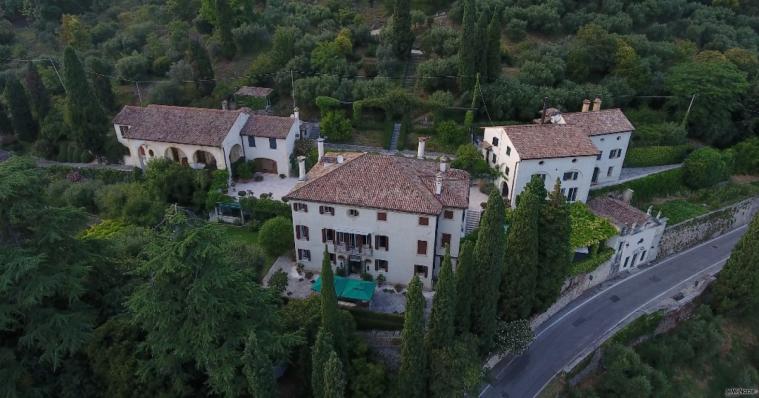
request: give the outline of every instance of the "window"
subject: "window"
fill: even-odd
[[[492,141],[492,145],[497,147],[499,142],[499,139],[497,137],[493,137]]]
[[[577,172],[565,172],[563,175],[563,179],[564,181],[573,180],[577,180],[578,178],[579,173]]]
[[[624,263],[623,268],[627,268],[630,258],[629,255],[627,258],[626,256]]]
[[[119,130],[122,135],[122,136],[128,132],[129,128],[129,127],[124,125],[120,125],[119,128]]]
[[[328,241],[332,241],[332,243],[335,239],[335,231],[336,230],[332,229],[323,228],[322,231],[322,242],[326,243]]]
[[[451,240],[451,234],[444,233],[442,234],[441,243],[441,247],[445,248],[446,246],[450,246]]]
[[[574,187],[573,188],[569,188],[566,195],[566,198],[568,202],[574,202],[576,199],[578,188]]]
[[[538,173],[534,174],[531,176],[533,177],[537,176],[538,177],[544,182],[545,182],[546,176],[546,174]]]
[[[418,224],[421,225],[425,226],[429,225],[429,218],[427,217],[419,217]]]
[[[389,250],[389,238],[388,236],[380,235],[375,235],[375,246],[377,249],[384,248],[386,251]]]
[[[277,140],[274,138],[269,138],[269,145],[270,149],[277,149]]]
[[[641,255],[640,259],[641,263],[644,259],[646,255],[646,251],[643,251]]]
[[[336,261],[336,257],[334,253],[329,253],[329,258],[331,263],[335,263]]]
[[[497,160],[497,157],[495,153],[493,153],[491,158],[491,162],[495,164]]]
[[[507,145],[506,151],[506,155],[509,156],[510,156],[511,150],[512,149],[508,146]]]
[[[607,176],[612,176],[614,167],[609,167],[607,171]]]
[[[377,220],[380,221],[387,221],[387,213],[385,212],[378,212],[377,215]]]
[[[444,213],[444,218],[447,219],[453,219],[454,213],[453,211],[449,210],[445,210]]]
[[[540,162],[539,160],[539,165],[543,165],[544,163],[545,162],[541,160]]]
[[[617,140],[619,141],[621,138],[621,136],[617,136],[616,139]]]
[[[298,249],[298,259],[300,260],[311,261],[311,255],[310,250],[300,249]]]
[[[609,154],[609,159],[619,158],[621,155],[622,149],[613,149]]]
[[[599,152],[596,158],[598,159],[596,160],[601,160],[603,155],[603,151],[599,151]]]
[[[359,215],[359,211],[355,209],[349,209],[348,211],[348,215],[352,217],[355,217]]]
[[[429,277],[428,276],[428,268],[427,266],[419,265],[415,265],[414,267],[414,271],[416,275],[419,275],[424,277],[425,278]]]
[[[149,156],[153,157],[154,156],[154,152],[152,149],[148,151]],[[203,163],[202,161],[201,163]],[[200,157],[199,158],[200,160]],[[204,160],[204,157],[203,158]]]
[[[376,260],[375,261],[375,271],[381,271],[388,272],[388,261],[379,259],[378,259]]]
[[[510,171],[509,167],[504,167],[504,175],[507,176],[508,176]]]
[[[572,159],[572,163],[576,163],[577,161],[576,157],[575,159]]]
[[[293,206],[293,210],[297,212],[308,212],[308,208],[307,204],[301,203],[294,203]]]
[[[419,240],[418,239],[417,246],[417,254],[420,255],[427,255],[427,241]]]
[[[308,241],[309,239],[309,229],[307,226],[301,225],[296,225],[295,229],[296,231],[296,238],[299,240],[303,240]]]
[[[248,136],[247,138],[249,147],[254,147],[256,146],[255,141],[255,137],[253,136]]]
[[[335,211],[334,207],[328,206],[320,206],[319,209],[320,214],[328,214],[334,216],[335,212]]]

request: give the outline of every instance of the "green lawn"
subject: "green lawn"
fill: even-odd
[[[667,202],[666,202],[659,206],[655,206],[654,212],[661,210],[663,216],[668,217],[668,225],[673,225],[681,222],[701,215],[707,213],[709,209],[701,205],[695,204],[681,199],[677,199]]]

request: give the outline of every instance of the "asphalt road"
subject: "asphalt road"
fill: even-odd
[[[713,272],[723,266],[733,247],[746,230],[744,226],[712,240],[663,260],[657,264],[631,275],[588,298],[580,298],[545,322],[537,332],[535,340],[523,355],[509,362],[502,361],[491,370],[491,383],[482,390],[480,397],[527,398],[536,396],[554,376],[586,349],[600,343],[603,338],[622,321],[662,298],[676,294],[677,288],[707,272]]]

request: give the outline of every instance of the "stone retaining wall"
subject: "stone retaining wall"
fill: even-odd
[[[705,241],[723,234],[731,230],[747,224],[759,210],[759,197],[754,197],[735,204],[674,225],[667,227],[661,239],[657,259],[664,258],[678,252],[685,250]]]

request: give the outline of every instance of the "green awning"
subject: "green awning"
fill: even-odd
[[[369,302],[373,297],[376,286],[375,282],[354,279],[338,276],[334,276],[334,282],[337,298],[343,300]],[[319,276],[311,287],[312,291],[321,292],[321,278]]]

